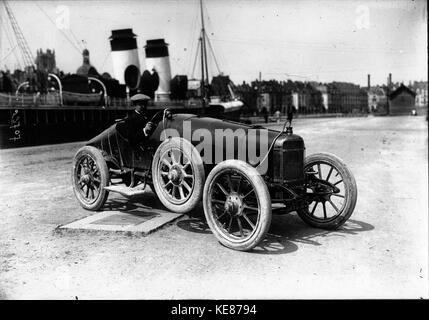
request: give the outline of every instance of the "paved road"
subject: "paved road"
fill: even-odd
[[[254,253],[232,251],[220,245],[200,219],[187,217],[146,237],[128,237],[124,235],[84,233],[72,234],[59,234],[52,232],[56,226],[90,215],[75,202],[70,183],[70,169],[72,156],[81,144],[77,143],[15,149],[0,150],[0,298],[52,298],[56,299],[117,298],[273,298],[428,298],[428,144],[427,123],[424,117],[370,117],[364,118],[298,119],[294,123],[294,132],[304,136],[308,154],[323,151],[331,152],[344,159],[355,175],[359,191],[358,202],[352,218],[340,231],[328,232],[307,227],[295,214],[275,217],[267,239]],[[125,205],[121,197],[113,197],[109,203],[123,210],[138,208],[138,202]]]

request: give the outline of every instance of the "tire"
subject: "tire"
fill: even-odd
[[[310,189],[314,192],[316,187],[320,187],[325,188],[327,194],[319,201],[312,201],[306,209],[297,210],[298,214],[304,222],[313,227],[330,230],[334,230],[339,228],[349,219],[353,212],[357,201],[357,187],[355,179],[352,173],[342,160],[333,154],[325,153],[317,153],[307,157],[304,162],[304,170],[307,174],[313,168],[314,174],[309,174],[312,176],[328,182],[338,188],[339,192],[330,192],[331,188],[326,189],[325,185],[318,183]],[[318,204],[322,203],[321,208]],[[322,177],[325,172],[325,178]],[[323,218],[321,213],[323,210]],[[329,215],[332,211],[333,215]],[[334,179],[337,181],[330,181]],[[335,176],[332,175],[336,172]],[[317,207],[319,206],[322,210]]]
[[[97,148],[90,146],[85,146],[78,150],[73,159],[72,176],[72,183],[75,196],[83,208],[94,211],[99,210],[105,203],[108,197],[109,192],[103,188],[110,184],[110,180],[108,168],[105,160],[101,152]],[[92,168],[88,169],[88,164]],[[85,170],[89,170],[86,174]]]
[[[155,153],[152,165],[152,177],[154,189],[159,199],[165,207],[174,212],[181,213],[186,213],[194,209],[201,201],[205,178],[205,172],[203,162],[200,155],[195,147],[188,141],[182,138],[174,137],[166,140],[160,145]]]
[[[204,211],[207,222],[211,230],[220,243],[227,247],[235,250],[246,251],[251,250],[263,240],[271,224],[272,211],[270,194],[264,180],[255,168],[243,161],[239,160],[227,160],[216,165],[210,173],[205,183],[203,201]]]

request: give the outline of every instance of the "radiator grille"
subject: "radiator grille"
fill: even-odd
[[[305,151],[303,141],[302,139],[289,139],[285,138],[277,142],[273,151],[273,155],[271,164],[273,168],[273,181],[277,183],[286,183],[290,185],[298,184],[303,182],[304,178],[303,168]]]

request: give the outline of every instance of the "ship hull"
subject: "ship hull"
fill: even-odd
[[[19,106],[3,107],[0,108],[0,148],[9,148],[36,145],[59,143],[88,140],[111,125],[117,120],[126,117],[127,114],[133,111],[133,108],[129,106],[112,107],[104,108],[93,106]],[[166,108],[170,108],[175,113],[184,113],[203,114],[210,117],[232,120],[238,120],[239,114],[236,109],[231,112],[216,107],[210,106],[203,110],[198,102],[188,104],[169,103],[157,104],[151,104],[148,109],[149,117],[157,112]]]

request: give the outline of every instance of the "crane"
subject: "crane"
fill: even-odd
[[[35,61],[34,56],[33,56],[26,40],[16,20],[12,10],[11,9],[7,1],[3,1],[5,8],[6,12],[10,21],[12,28],[15,34],[16,40],[20,49],[24,64],[24,67],[27,69],[34,66],[35,65]]]

